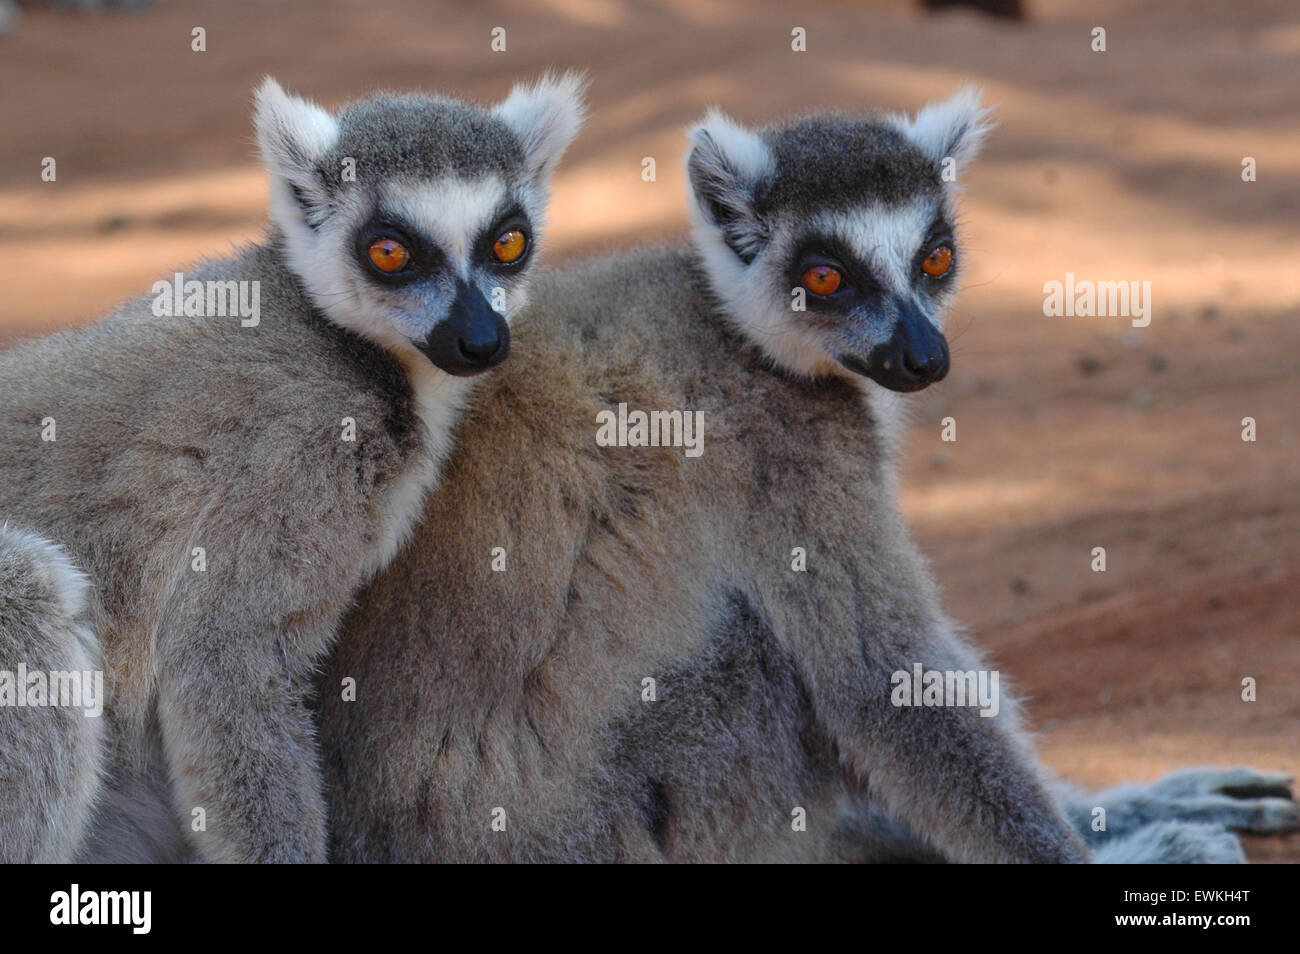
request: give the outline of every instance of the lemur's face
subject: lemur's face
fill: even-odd
[[[769,349],[815,373],[815,363],[833,361],[844,369],[896,391],[916,391],[945,377],[949,367],[948,347],[940,325],[941,305],[952,288],[958,260],[953,228],[941,201],[919,198],[898,208],[872,204],[835,211],[825,210],[797,216],[782,215],[773,223],[771,241],[749,267],[754,279],[773,299],[782,301],[781,324]]]
[[[959,172],[984,130],[983,112],[973,94],[966,93],[921,113],[914,122],[898,116],[869,120],[817,116],[760,133],[749,132],[715,113],[692,132],[695,144],[688,161],[695,237],[715,292],[748,337],[784,369],[801,374],[833,373],[863,376],[895,391],[916,391],[944,378],[949,368],[948,348],[942,330],[943,307],[953,290],[960,260],[950,196],[942,172],[947,158]]]
[[[429,96],[382,94],[343,109],[337,116],[285,93],[269,79],[257,93],[258,136],[272,174],[272,217],[284,236],[288,261],[316,305],[334,321],[396,352],[418,352],[447,374],[477,375],[509,355],[508,320],[522,305],[544,215],[551,171],[582,121],[581,81],[569,76],[517,89],[493,110]]]
[[[472,375],[494,366],[509,354],[509,334],[506,317],[521,305],[536,231],[524,199],[499,176],[489,175],[476,179],[449,178],[416,183],[387,181],[358,195],[345,216],[329,228],[328,242],[344,265],[335,277],[335,292],[354,304],[350,326],[384,343],[411,344],[439,368],[454,375]]]

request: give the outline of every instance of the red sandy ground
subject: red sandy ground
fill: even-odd
[[[439,88],[491,100],[550,65],[590,69],[594,118],[565,163],[554,197],[551,261],[677,233],[684,224],[680,129],[714,102],[750,122],[821,106],[913,108],[974,79],[998,105],[999,129],[966,180],[968,284],[950,321],[955,370],[943,385],[907,399],[915,419],[904,464],[905,510],[945,589],[947,606],[1028,698],[1046,761],[1089,785],[1149,777],[1185,763],[1242,763],[1300,773],[1300,441],[1298,437],[1300,130],[1295,85],[1300,13],[1293,4],[1102,0],[1083,15],[1065,0],[1031,3],[1032,23],[1011,27],[968,13],[920,18],[906,2],[838,3],[564,0],[469,5],[343,0],[292,5],[229,0],[217,6],[162,1],[147,13],[84,17],[30,8],[18,32],[0,41],[0,339],[86,320],[164,273],[260,231],[265,183],[252,154],[248,93],[265,72],[330,105],[378,86]],[[1144,331],[1119,318],[1044,318],[1041,285],[1070,271],[1083,279],[1152,281],[1155,317]],[[1257,861],[1300,859],[1300,836],[1249,842]],[[39,182],[41,157],[58,159],[58,183]],[[507,27],[507,53],[489,51],[489,29]],[[789,51],[791,27],[808,29],[808,52]],[[641,182],[641,158],[657,157],[658,182]],[[1108,53],[1090,51],[1090,30],[1107,28]],[[208,52],[190,52],[192,27],[206,27]],[[1242,157],[1258,160],[1258,182],[1241,182]],[[1244,416],[1258,420],[1258,442],[1239,439]],[[1241,702],[1242,678],[1258,680],[1258,702]],[[939,440],[944,416],[957,419],[957,443]],[[1094,546],[1107,548],[1107,572],[1089,570]]]

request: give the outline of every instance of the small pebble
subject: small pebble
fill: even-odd
[[[1089,355],[1084,355],[1079,358],[1076,364],[1078,370],[1082,375],[1090,377],[1098,373],[1103,369],[1103,365],[1100,360],[1093,356]]]

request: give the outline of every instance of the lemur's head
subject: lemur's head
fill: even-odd
[[[694,238],[714,291],[733,321],[780,366],[797,374],[861,374],[894,391],[915,391],[946,376],[949,352],[939,322],[960,264],[948,167],[964,175],[963,163],[973,156],[990,125],[976,91],[966,89],[947,101],[927,106],[915,118],[814,116],[754,133],[715,111],[690,131],[693,147],[687,160]]]
[[[282,235],[288,263],[315,305],[332,320],[398,353],[419,353],[451,375],[474,375],[502,361],[510,350],[506,318],[523,305],[527,273],[545,216],[551,172],[583,121],[582,78],[570,73],[515,88],[501,104],[488,108],[428,95],[379,94],[333,113],[284,91],[269,77],[257,91],[255,120],[260,149],[271,174],[271,216]]]

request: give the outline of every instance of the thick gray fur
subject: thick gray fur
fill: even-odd
[[[0,802],[5,821],[0,827],[0,858],[7,862],[54,862],[68,858],[81,840],[98,781],[103,745],[103,719],[76,708],[6,707],[0,710]],[[101,669],[99,647],[85,620],[88,582],[58,547],[32,534],[5,526],[0,527],[0,670],[15,674],[21,662],[32,666],[39,660],[39,669],[79,673]]]

